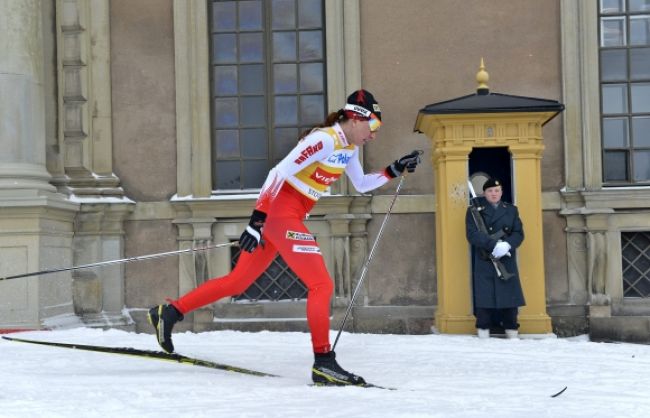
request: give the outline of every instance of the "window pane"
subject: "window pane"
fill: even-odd
[[[624,5],[625,7],[624,0],[600,0],[600,9],[602,14],[612,13],[616,13],[624,11]]]
[[[650,83],[631,83],[632,107],[632,113],[650,113]]]
[[[274,133],[274,137],[273,156],[274,160],[279,160],[285,157],[293,147],[297,144],[299,135],[300,135],[298,128],[277,128]]]
[[[241,97],[241,111],[240,118],[242,127],[255,127],[264,126],[266,123],[266,113],[264,97]]]
[[[240,160],[235,161],[219,161],[214,164],[215,169],[216,187],[218,189],[241,189],[240,180],[241,176],[240,169]]]
[[[243,188],[260,188],[264,182],[268,174],[270,168],[267,160],[253,160],[251,161],[243,161],[243,169],[244,177],[242,185]]]
[[[214,115],[215,127],[219,128],[224,127],[237,127],[239,122],[238,103],[238,98],[216,98],[214,101]]]
[[[242,33],[240,36],[240,62],[263,62],[263,40],[262,33]]]
[[[627,118],[605,118],[603,121],[603,143],[605,148],[616,148],[627,147],[629,143],[628,124]]]
[[[322,92],[324,89],[323,81],[324,83],[323,64],[319,63],[300,64],[300,91],[304,93],[309,92]]]
[[[272,0],[272,30],[287,29],[295,29],[295,0]]]
[[[629,0],[630,11],[633,12],[637,12],[650,11],[650,0]]]
[[[603,113],[607,114],[626,113],[627,111],[627,85],[623,84],[602,85],[602,105]]]
[[[213,70],[214,72],[214,79],[213,84],[214,94],[219,95],[237,95],[237,66],[215,66]]]
[[[216,158],[236,158],[240,156],[239,147],[239,134],[237,130],[216,130]]]
[[[622,151],[620,152],[605,152],[604,157],[604,173],[605,181],[623,181],[627,180],[627,163],[626,152]]]
[[[296,32],[273,32],[273,62],[286,61],[296,61]]]
[[[262,158],[266,159],[268,151],[266,129],[245,129],[241,131],[242,153],[242,158]]]
[[[298,111],[297,98],[294,96],[280,96],[275,98],[274,112],[274,121],[276,125],[297,125],[298,119],[297,115]]]
[[[215,190],[251,188],[259,188],[267,176],[269,168],[283,158],[295,145],[301,132],[308,127],[323,121],[327,108],[325,79],[326,75],[324,19],[324,0],[208,0],[210,15],[209,22],[211,65],[211,91],[213,182]],[[628,82],[627,78],[610,82]]]
[[[614,18],[603,18],[601,22],[601,46],[606,47],[617,46],[621,46],[625,45],[625,26],[623,17],[618,17]]]
[[[296,64],[274,64],[274,93],[297,93],[297,81]]]
[[[615,49],[613,50],[601,50],[601,81],[627,81],[627,50],[623,49]]]
[[[632,117],[632,128],[634,143],[634,147],[650,147],[650,116],[644,116],[642,117]]]
[[[635,48],[630,50],[630,63],[631,71],[630,78],[633,80],[646,79],[650,79],[650,48]]]
[[[299,8],[299,28],[303,29],[312,28],[318,28],[322,27],[322,17],[321,0],[300,0],[298,4]]]
[[[250,94],[263,95],[265,89],[264,87],[265,75],[264,71],[265,65],[243,65],[239,67],[239,79],[240,83],[239,87],[242,94]]]
[[[227,1],[223,2],[212,2],[212,32],[235,31],[236,15],[236,1]]]
[[[239,29],[244,31],[249,30],[262,30],[262,2],[258,0],[256,1],[239,1]]]
[[[299,54],[300,60],[319,60],[323,58],[323,51],[322,31],[299,31]]]
[[[644,16],[634,16],[630,17],[630,45],[650,45],[650,15]]]
[[[213,38],[212,50],[213,62],[218,63],[235,63],[237,55],[236,38],[235,34],[214,34],[212,40]]]
[[[325,119],[324,100],[322,95],[310,95],[306,96],[302,96],[300,101],[301,107],[301,116],[300,121],[302,125],[314,125],[320,123]]]
[[[650,151],[637,151],[633,153],[634,165],[634,181],[645,181],[650,180]]]

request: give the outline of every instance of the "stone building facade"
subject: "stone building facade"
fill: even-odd
[[[384,123],[378,140],[362,151],[365,171],[382,169],[395,158],[416,148],[425,150],[424,164],[405,182],[353,310],[348,328],[363,332],[430,333],[437,304],[436,251],[446,244],[435,241],[435,176],[429,139],[413,130],[418,111],[426,105],[473,93],[479,61],[484,57],[492,91],[557,100],[565,104],[565,112],[544,127],[545,147],[541,163],[546,302],[556,335],[590,334],[597,339],[648,341],[650,285],[646,239],[650,236],[650,159],[645,158],[643,129],[650,113],[644,94],[650,87],[650,74],[635,70],[650,62],[649,5],[644,1],[504,0],[465,0],[461,9],[455,0],[359,0],[214,2],[206,0],[0,0],[0,145],[0,277],[235,241],[248,221],[256,196],[254,187],[223,188],[224,168],[230,163],[219,154],[219,126],[223,101],[216,83],[223,43],[236,34],[241,51],[253,29],[242,29],[246,11],[262,9],[260,23],[275,25],[273,7],[286,7],[298,16],[296,22],[312,22],[316,12],[322,25],[300,40],[318,39],[318,57],[295,61],[321,67],[323,110],[337,110],[349,92],[362,86],[372,91],[382,105]],[[0,328],[42,328],[80,323],[148,332],[145,309],[231,270],[231,250],[215,249],[156,259],[0,281]],[[370,194],[361,195],[343,180],[316,207],[307,223],[318,239],[336,287],[333,305],[334,326],[344,311],[395,190],[395,181]],[[263,294],[223,301],[194,312],[179,328],[199,331],[222,328],[288,330],[306,330],[303,298],[286,295],[278,300]],[[269,53],[263,78],[270,87],[278,72]],[[262,30],[259,38],[269,49],[277,38]],[[273,92],[265,103],[269,119],[275,114]],[[622,64],[630,68],[617,78],[615,72]],[[218,26],[241,25],[231,33]],[[268,149],[268,165],[278,157]],[[284,271],[270,281],[286,281]],[[249,96],[240,92],[234,97],[244,102]],[[237,77],[246,76],[239,60]],[[629,130],[615,131],[620,122]],[[296,92],[300,104],[306,96]]]

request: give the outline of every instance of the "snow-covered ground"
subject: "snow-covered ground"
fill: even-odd
[[[337,347],[337,356],[342,366],[377,384],[399,388],[395,391],[346,387],[309,387],[312,359],[308,333],[267,333],[221,332],[175,334],[176,348],[180,353],[281,375],[277,378],[251,376],[175,363],[12,342],[0,338],[0,417],[157,417],[347,417],[650,417],[650,345],[592,343],[584,336],[570,339],[514,340],[496,339],[480,340],[473,336],[342,334]],[[152,335],[82,328],[65,330],[15,333],[8,336],[61,342],[159,349]],[[554,398],[550,397],[566,386],[568,390]]]

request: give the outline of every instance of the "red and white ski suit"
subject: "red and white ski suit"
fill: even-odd
[[[318,129],[308,135],[280,162],[270,172],[262,188],[255,209],[268,214],[262,232],[262,244],[251,253],[242,251],[235,267],[228,275],[210,280],[171,303],[184,314],[225,297],[241,294],[264,272],[279,252],[286,263],[298,276],[308,289],[307,306],[307,318],[311,333],[314,352],[325,353],[330,351],[329,334],[330,325],[329,316],[333,284],[329,275],[318,245],[306,227],[303,221],[316,202],[333,182],[345,172],[358,192],[362,193],[379,187],[391,179],[385,171],[365,175],[359,160],[359,147],[348,142],[339,124],[330,127]]]

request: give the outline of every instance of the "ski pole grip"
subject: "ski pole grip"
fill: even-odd
[[[411,155],[417,156],[417,163],[418,165],[421,161],[420,160],[420,156],[423,155],[424,151],[422,150],[416,149],[411,152]],[[408,174],[408,170],[405,169],[402,173],[401,176],[406,177]]]

